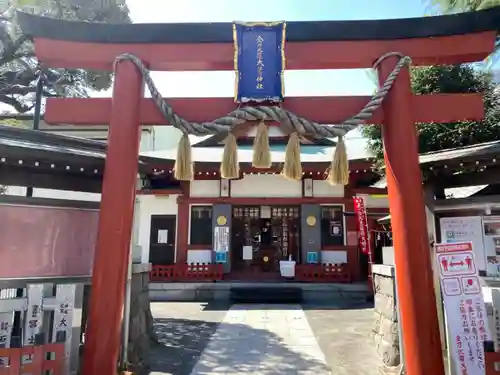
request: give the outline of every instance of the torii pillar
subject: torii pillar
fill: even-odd
[[[406,366],[406,372],[411,375],[444,375],[444,368],[431,265],[431,253],[427,239],[424,201],[418,150],[418,141],[411,100],[412,96],[409,69],[405,66],[400,72],[391,90],[383,102],[384,121],[382,127],[382,133],[393,237],[398,290],[398,307],[400,311]],[[379,80],[383,83],[398,61],[399,57],[391,57],[384,60],[379,66]]]
[[[83,371],[87,375],[109,375],[116,374],[121,335],[123,304],[132,230],[139,157],[140,131],[140,105],[143,95],[144,85],[141,73],[131,61],[120,61],[116,66],[109,130],[107,155],[103,180],[98,231],[92,279],[92,286]],[[99,334],[105,326],[108,334]]]

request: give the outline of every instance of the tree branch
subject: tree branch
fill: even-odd
[[[9,95],[0,94],[0,102],[12,106],[16,111],[20,113],[24,113],[34,108],[34,104],[29,106],[26,105],[22,103],[14,98],[7,96]]]
[[[29,39],[27,35],[22,35],[5,50],[3,55],[0,59],[0,66],[5,65],[5,64],[11,62],[14,58],[15,60],[16,53],[21,46]],[[34,56],[33,52],[32,53]]]

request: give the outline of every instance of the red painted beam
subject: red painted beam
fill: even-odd
[[[378,41],[341,41],[319,42],[290,42],[286,44],[287,69],[328,69],[369,68],[382,55],[389,52],[399,52],[411,57],[414,65],[453,64],[478,61],[483,60],[493,51],[496,33],[492,31],[471,34],[419,39],[409,39]],[[125,53],[135,54],[153,70],[166,71],[197,71],[234,70],[234,55],[232,43],[166,44],[114,44],[77,42],[35,38],[35,49],[38,60],[46,66],[61,68],[84,68],[102,70],[111,70],[114,59],[119,55]]]
[[[481,120],[484,116],[482,94],[435,94],[413,96],[412,101],[415,122],[447,122],[465,120]],[[284,104],[285,108],[298,115],[321,124],[338,124],[357,113],[371,98],[362,96],[344,97],[338,97],[295,97],[287,98]],[[44,118],[47,123],[54,124],[100,125],[109,123],[111,108],[111,99],[105,98],[48,98]],[[178,115],[192,122],[207,122],[223,116],[235,109],[236,105],[231,98],[177,98],[168,100]],[[169,125],[155,106],[151,99],[142,99],[141,108],[141,125]],[[369,123],[378,124],[382,123],[383,113],[379,109]]]

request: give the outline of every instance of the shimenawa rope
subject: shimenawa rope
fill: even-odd
[[[196,123],[189,122],[176,114],[173,109],[162,97],[152,79],[149,71],[142,61],[135,55],[128,53],[123,54],[117,57],[114,63],[114,70],[120,61],[131,61],[139,70],[151,94],[157,108],[168,122],[183,133],[181,141],[175,168],[175,177],[181,180],[192,180],[193,174],[190,145],[187,135],[190,134],[200,136],[223,133],[230,133],[234,126],[247,121],[277,121],[292,134],[296,133],[301,134],[306,133],[318,138],[340,137],[330,169],[328,179],[331,184],[348,184],[348,175],[347,156],[343,142],[343,136],[351,130],[366,123],[380,106],[393,85],[402,68],[410,64],[412,59],[397,52],[390,52],[382,56],[373,64],[374,69],[386,58],[396,56],[400,58],[395,66],[382,85],[358,114],[345,120],[341,125],[322,125],[298,116],[282,107],[274,106],[239,107],[225,116],[214,120],[212,122]],[[230,179],[239,177],[239,170],[237,156],[237,149],[234,142],[226,142],[225,156],[222,162],[221,171],[221,177]],[[300,148],[300,142],[293,142],[294,146],[286,153],[284,173],[285,177],[295,179],[299,176],[298,170],[290,169],[286,164],[300,166],[300,151],[293,148]]]

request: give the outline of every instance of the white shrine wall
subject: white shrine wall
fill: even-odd
[[[71,191],[50,189],[34,188],[33,191],[33,197],[37,198],[58,199],[66,200],[85,201],[99,202],[101,198],[101,193],[92,193]],[[6,190],[6,195],[19,196],[26,196],[26,187],[16,186],[8,186]]]
[[[230,189],[231,197],[302,197],[302,181],[292,181],[287,179],[280,175],[260,175],[245,175],[241,180],[232,180]]]
[[[190,186],[190,197],[220,197],[220,180],[194,180],[196,181],[191,181]]]
[[[333,186],[328,183],[328,181],[322,180],[313,180],[313,197],[331,197],[340,198],[344,197],[344,185],[339,185]]]
[[[355,195],[357,196],[364,197],[365,201],[366,208],[389,208],[389,200],[387,195],[377,195],[359,194]]]

